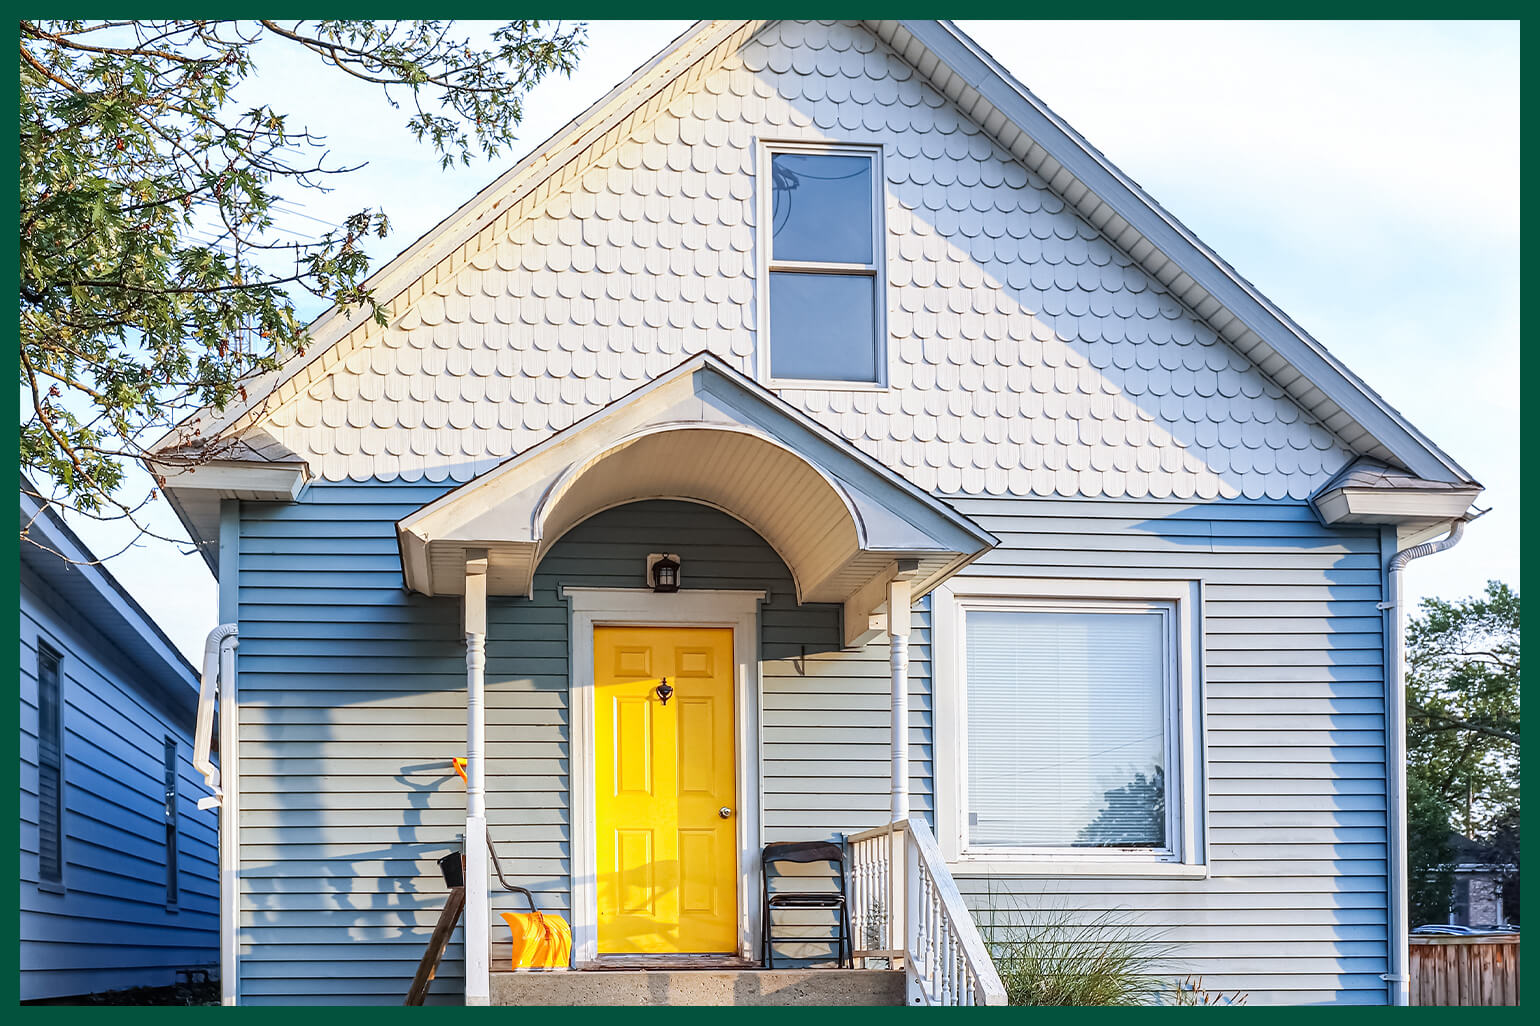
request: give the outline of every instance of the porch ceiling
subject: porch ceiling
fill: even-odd
[[[530,595],[539,561],[567,531],[596,513],[632,501],[653,498],[686,499],[719,508],[751,526],[775,548],[790,569],[802,602],[846,602],[874,580],[907,567],[921,594],[997,543],[987,532],[711,356],[701,355],[401,520],[396,526],[407,587],[431,595],[464,594],[467,555],[486,550],[489,594]]]

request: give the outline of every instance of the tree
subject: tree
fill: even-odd
[[[333,162],[322,140],[262,100],[256,61],[279,46],[299,47],[322,68],[378,85],[391,108],[407,103],[406,129],[435,149],[443,165],[497,156],[515,137],[527,91],[552,72],[570,73],[582,42],[583,27],[515,20],[477,41],[442,21],[22,21],[20,27],[20,379],[25,413],[20,426],[21,467],[58,486],[56,500],[96,517],[135,517],[147,498],[123,494],[125,465],[143,455],[143,446],[199,405],[223,407],[242,393],[245,377],[276,367],[285,355],[302,351],[309,340],[293,303],[304,291],[341,306],[362,306],[384,320],[368,289],[364,238],[389,231],[384,211],[363,209],[318,238],[295,238],[281,229],[278,205],[355,168]]]
[[[1448,808],[1440,796],[1419,776],[1412,774],[1408,778],[1408,881],[1409,921],[1412,926],[1448,922],[1452,904],[1454,881],[1453,852]]]
[[[1472,839],[1489,837],[1508,814],[1516,821],[1519,804],[1518,767],[1520,744],[1520,606],[1518,593],[1502,582],[1489,581],[1484,594],[1457,601],[1424,599],[1421,614],[1410,621],[1407,633],[1408,772],[1421,779],[1452,814],[1454,825]]]

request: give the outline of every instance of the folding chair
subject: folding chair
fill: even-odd
[[[839,967],[851,967],[849,920],[844,851],[841,845],[830,842],[780,842],[766,845],[762,852],[762,939],[763,961],[766,968],[774,968],[774,946],[778,943],[810,943],[827,942],[823,936],[793,935],[776,935],[772,920],[775,910],[823,909],[837,912],[839,923],[837,940],[836,963]],[[798,864],[830,862],[836,867],[838,889],[817,891],[771,891],[769,883],[770,869],[782,862]]]

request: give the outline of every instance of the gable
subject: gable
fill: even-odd
[[[851,24],[771,24],[595,161],[588,170],[410,307],[379,337],[269,416],[269,430],[329,478],[467,479],[638,387],[692,352],[709,351],[750,375],[756,366],[755,139],[763,137],[879,144],[885,151],[891,389],[881,392],[786,388],[781,396],[927,490],[956,494],[1304,498],[1355,454],[1293,401],[869,32]]]
[[[926,489],[951,494],[1304,498],[1361,451],[1379,446],[1316,390],[1305,397],[1359,442],[1350,444],[1297,403],[1301,381],[1280,388],[1277,353],[1268,349],[1268,374],[1235,349],[1235,331],[1192,313],[1192,278],[1152,272],[1092,226],[1093,220],[1128,243],[1129,225],[1088,210],[1084,187],[1065,193],[1062,172],[1050,184],[1002,147],[998,110],[984,116],[987,133],[934,87],[958,77],[926,55],[927,78],[860,24],[773,23],[753,36],[714,23],[700,29],[687,73],[656,92],[575,163],[541,184],[540,201],[482,231],[408,290],[389,329],[335,348],[275,397],[261,423],[325,479],[468,479],[631,390],[693,352],[709,351],[749,374],[757,364],[754,170],[757,138],[879,143],[885,155],[891,389],[884,391],[781,390],[784,398]],[[914,36],[882,31],[914,60]]]

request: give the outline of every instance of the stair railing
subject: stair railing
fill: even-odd
[[[911,818],[847,836],[851,871],[851,920],[855,957],[868,966],[875,960],[885,960],[890,968],[904,968],[907,980],[907,1003],[914,1005],[1006,1005],[1006,992],[975,923],[927,825],[921,819]]]

